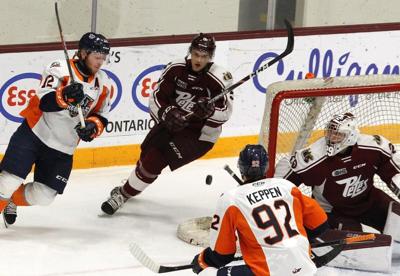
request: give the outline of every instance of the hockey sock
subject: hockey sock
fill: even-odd
[[[7,205],[9,201],[5,199],[0,199],[0,213],[2,212]]]
[[[129,183],[129,181],[125,181],[127,182],[121,187],[121,192],[124,197],[129,198],[137,195],[141,193],[141,191],[139,191],[132,187]]]
[[[20,206],[30,206],[30,205],[27,201],[25,197],[25,185],[21,184],[18,189],[14,192],[11,198],[15,205]]]

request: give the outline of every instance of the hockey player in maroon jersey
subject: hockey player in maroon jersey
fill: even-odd
[[[80,40],[76,59],[69,60],[75,82],[72,84],[66,60],[57,60],[50,63],[43,73],[39,89],[21,114],[25,119],[12,136],[0,165],[0,213],[4,210],[3,214],[7,224],[14,224],[16,217],[16,206],[47,205],[51,203],[58,194],[62,194],[67,184],[72,167],[72,156],[80,140],[87,142],[91,141],[101,134],[108,121],[108,116],[110,108],[110,99],[113,88],[107,75],[100,69],[109,54],[110,48],[109,42],[103,35],[90,32],[83,35]],[[34,181],[22,184],[30,171],[35,164]],[[82,109],[86,126],[82,128],[78,114],[78,104]]]
[[[222,132],[222,125],[231,117],[233,96],[231,92],[214,103],[208,103],[208,100],[219,94],[232,83],[232,76],[228,71],[212,62],[216,46],[214,38],[209,35],[201,33],[193,39],[189,48],[190,57],[171,62],[167,65],[158,82],[158,86],[150,98],[149,104],[151,116],[157,123],[148,134],[141,145],[141,154],[135,168],[123,186],[114,188],[111,192],[110,197],[102,204],[101,208],[105,213],[112,215],[121,207],[126,200],[143,192],[161,173],[164,168],[168,166],[173,171],[199,158],[210,151]]]
[[[362,224],[370,226],[385,234],[390,234],[395,241],[400,241],[400,204],[384,192],[374,186],[374,176],[378,175],[399,198],[400,176],[400,155],[390,141],[379,135],[372,135],[360,134],[355,117],[350,112],[340,115],[335,115],[327,124],[324,137],[304,149],[298,150],[288,159],[282,159],[276,166],[275,177],[282,177],[298,185],[304,184],[313,188],[313,196],[325,210],[328,216],[328,223],[335,229],[362,231]]]

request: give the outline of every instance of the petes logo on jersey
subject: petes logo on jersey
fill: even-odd
[[[189,93],[177,90],[176,91],[176,92],[178,95],[177,99],[176,97],[176,102],[178,106],[179,106],[184,110],[190,112],[192,109],[194,105],[193,98],[194,100],[195,96]]]
[[[345,185],[345,187],[343,191],[343,197],[348,197],[352,198],[357,196],[361,194],[366,190],[368,186],[367,183],[368,179],[363,180],[361,179],[361,175],[357,176],[355,176],[340,180],[335,182],[340,185]]]

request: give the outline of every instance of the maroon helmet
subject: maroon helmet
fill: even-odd
[[[216,46],[214,37],[211,36],[207,34],[200,33],[200,34],[195,37],[194,37],[189,48],[189,52],[190,52],[194,49],[201,51],[207,52],[211,58],[213,57],[215,50]]]

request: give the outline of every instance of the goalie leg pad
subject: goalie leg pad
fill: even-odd
[[[344,249],[337,257],[327,264],[329,266],[352,269],[381,272],[389,272],[391,268],[392,254],[392,240],[391,236],[382,234],[375,234],[375,240],[367,243],[355,243],[346,245]],[[348,237],[352,237],[365,234],[367,233],[352,231],[329,230],[316,240],[321,240],[325,242],[329,241],[342,239]],[[323,247],[319,248],[314,248],[313,250],[318,255],[324,254],[323,250],[330,250],[330,246],[326,248]],[[375,256],[372,259],[371,256]]]
[[[384,272],[386,273],[391,271],[392,249],[392,245],[377,247],[369,248],[364,248],[342,251],[337,257],[327,264],[329,266],[343,268],[364,270],[369,271]],[[371,256],[375,256],[372,259]]]
[[[389,205],[387,215],[386,223],[383,232],[384,234],[391,235],[394,241],[400,242],[400,204],[394,201],[392,201]]]
[[[41,183],[37,182],[30,182],[25,185],[25,198],[28,204],[31,205],[47,205],[51,204],[54,200],[57,194],[57,191]]]
[[[0,174],[0,198],[7,199],[11,198],[11,197],[15,190],[19,189],[18,188],[24,180],[24,179],[21,178],[13,174],[9,173],[6,171],[2,171]]]

